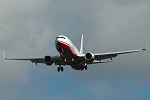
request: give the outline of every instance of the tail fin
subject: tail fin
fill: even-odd
[[[81,54],[83,54],[83,35],[82,33],[81,42],[80,53]]]

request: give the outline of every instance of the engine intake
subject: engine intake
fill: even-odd
[[[51,56],[45,56],[44,61],[47,63],[51,62],[52,59]]]
[[[93,54],[92,53],[88,53],[85,55],[85,59],[89,61],[94,61],[95,58]]]

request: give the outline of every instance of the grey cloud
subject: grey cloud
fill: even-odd
[[[93,1],[89,0],[71,1],[68,0],[64,1],[44,0],[28,1],[30,0],[23,1],[13,0],[15,1],[7,0],[1,0],[0,5],[2,9],[0,9],[0,50],[5,49],[7,57],[42,57],[48,54],[51,55],[58,55],[58,53],[55,49],[54,42],[56,35],[63,34],[69,37],[75,45],[79,48],[80,46],[80,38],[82,33],[84,33],[84,53],[89,52],[97,53],[117,51],[127,50],[132,49],[136,49],[144,47],[147,39],[150,39],[149,34],[149,16],[150,18],[149,9],[149,1],[144,0],[142,2],[138,0],[126,1],[115,0],[113,1],[108,0],[108,1],[95,0]],[[57,74],[55,65],[50,67],[40,64],[37,67],[28,62],[22,62],[4,61],[1,54],[0,86],[2,87],[0,92],[0,96],[2,100],[17,99],[27,96],[23,99],[30,99],[31,95],[28,93],[31,93],[33,98],[31,99],[47,99],[50,97],[60,99],[64,96],[64,99],[69,99],[74,97],[73,92],[66,87],[65,93],[59,93],[60,98],[54,95],[48,96],[45,94],[41,94],[46,92],[44,91],[56,90],[51,87],[55,87],[59,92],[59,85],[67,83],[71,83],[70,87],[76,91],[80,90],[79,88],[76,89],[75,87],[80,87],[79,82],[84,86],[83,84],[90,84],[85,86],[86,90],[93,90],[87,93],[93,93],[92,97],[93,95],[98,95],[99,91],[103,96],[103,90],[108,90],[107,94],[111,94],[114,91],[116,86],[109,84],[104,84],[110,82],[113,80],[107,81],[106,80],[119,78],[120,79],[143,79],[143,81],[148,82],[149,72],[149,56],[148,51],[139,53],[125,55],[115,58],[113,63],[93,65],[88,65],[88,71],[75,71],[68,66],[65,66],[65,72]],[[120,98],[118,91],[111,95],[116,99]],[[99,88],[99,81],[93,82],[93,81],[102,79],[105,83],[100,83],[101,86]],[[139,86],[145,85],[145,83],[141,83]],[[20,91],[24,93],[18,96]],[[125,85],[126,88],[132,88],[129,86]],[[81,89],[81,91],[85,92],[84,88]],[[102,98],[106,98],[105,94]],[[132,87],[134,85],[131,83]],[[134,92],[129,92],[132,94]],[[144,88],[148,86],[146,85]],[[95,93],[94,91],[98,91]]]
[[[112,80],[108,82],[108,80],[95,82],[89,82],[89,84],[88,84],[90,88],[91,93],[93,93],[94,97],[94,99],[104,99],[108,100],[110,99],[117,100],[115,99],[119,100],[122,99],[120,100],[131,99],[135,99],[135,98],[139,100],[142,99],[136,95],[136,92],[140,93],[142,91],[147,88],[148,84],[149,83],[145,83],[148,81],[144,82],[146,81],[141,79],[140,80],[136,80],[132,81],[134,80],[118,79],[109,79]],[[149,98],[145,98],[146,100]],[[105,96],[108,95],[110,96]],[[136,82],[136,86],[135,84]]]

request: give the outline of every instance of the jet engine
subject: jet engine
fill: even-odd
[[[85,56],[85,60],[93,62],[95,58],[93,54],[91,53],[86,53]]]
[[[44,58],[45,64],[50,66],[51,65],[53,64],[51,56],[45,56]]]

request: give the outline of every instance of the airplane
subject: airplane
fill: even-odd
[[[40,58],[32,58],[14,59],[6,58],[4,50],[3,49],[3,53],[4,59],[9,60],[18,60],[31,61],[31,62],[36,64],[37,65],[39,63],[43,63],[49,66],[50,66],[54,63],[56,65],[58,65],[57,70],[58,72],[62,71],[63,73],[64,69],[62,66],[69,65],[74,69],[77,70],[87,70],[87,65],[91,64],[104,63],[112,62],[112,58],[114,58],[118,56],[118,55],[132,53],[134,52],[145,51],[147,47],[143,49],[133,50],[117,52],[105,53],[100,53],[94,54],[90,52],[84,54],[83,51],[83,35],[82,33],[81,42],[80,51],[78,50],[68,37],[64,36],[65,35],[60,35],[56,37],[55,44],[56,48],[60,55],[58,56],[47,56]]]

